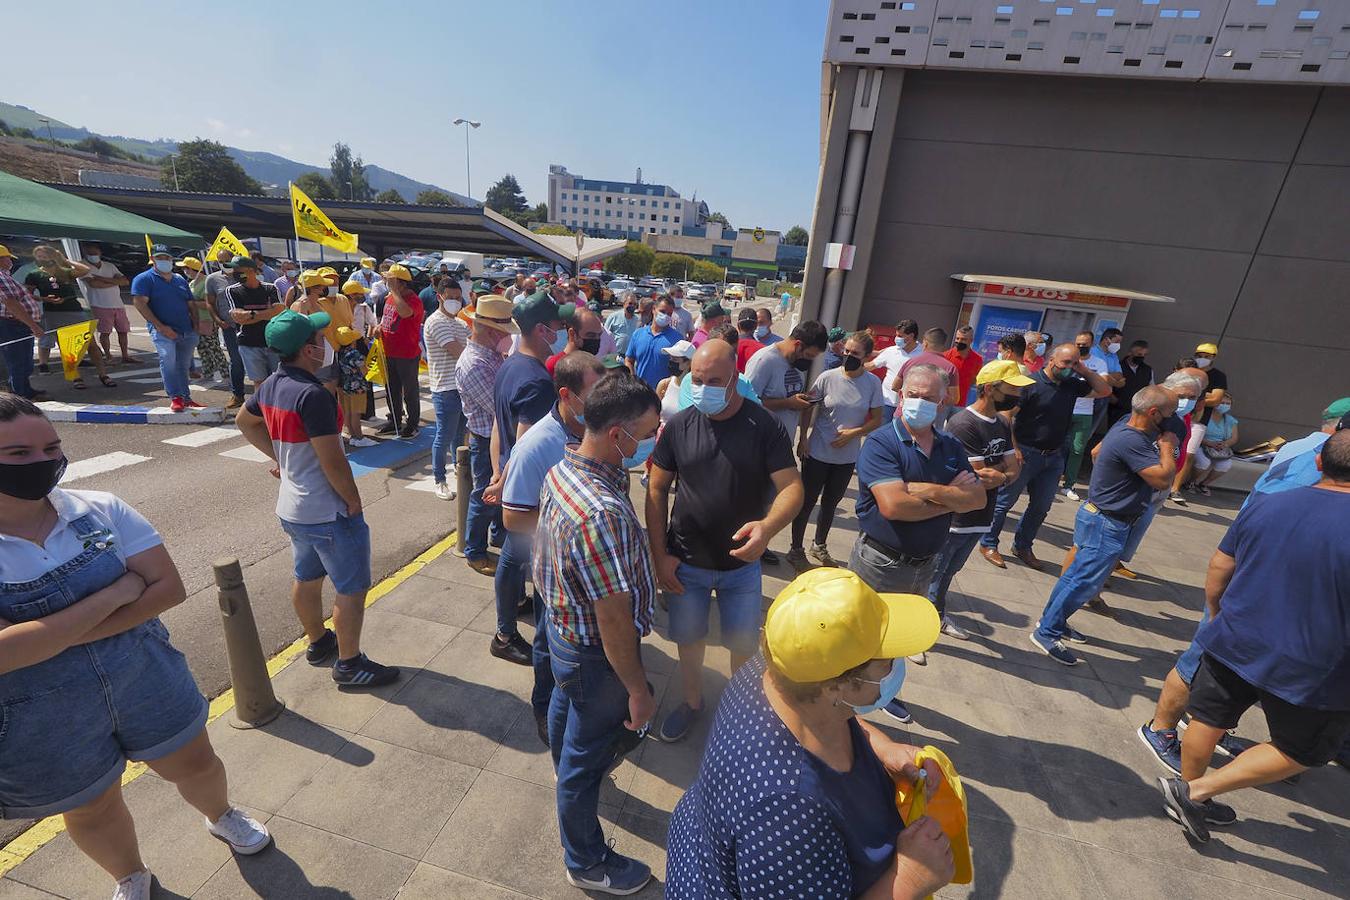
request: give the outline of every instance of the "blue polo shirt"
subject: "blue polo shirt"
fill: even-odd
[[[193,317],[189,305],[193,300],[190,286],[184,277],[175,273],[167,281],[153,268],[141,272],[131,281],[130,290],[132,296],[147,296],[150,310],[158,320],[183,336],[193,329]]]
[[[655,390],[659,382],[670,375],[669,356],[661,351],[683,339],[682,335],[673,327],[669,327],[654,335],[650,327],[642,327],[631,335],[625,355],[627,359],[633,360],[637,376]]]
[[[522,421],[534,424],[546,419],[557,398],[556,386],[544,363],[523,352],[516,352],[507,357],[496,374],[494,385],[494,416],[499,432],[500,458],[503,464],[510,458],[517,440],[518,425]]]
[[[1132,518],[1142,513],[1151,498],[1154,489],[1136,473],[1160,464],[1158,437],[1123,424],[1110,430],[1103,439],[1091,475],[1088,500],[1102,511],[1119,517]]]
[[[898,417],[871,434],[864,441],[856,466],[859,488],[856,514],[862,531],[873,539],[910,556],[923,557],[938,552],[946,541],[952,512],[917,522],[891,521],[879,512],[871,486],[895,481],[949,484],[960,471],[971,471],[965,449],[958,440],[945,432],[935,430],[931,457],[925,455]]]
[[[530,427],[513,448],[502,491],[501,501],[502,507],[521,512],[533,512],[539,508],[541,491],[545,477],[550,469],[563,460],[567,444],[578,440],[568,433],[555,404],[548,415]]]
[[[1236,560],[1235,572],[1221,599],[1221,613],[1201,627],[1195,639],[1203,649],[1248,682],[1292,704],[1320,710],[1350,710],[1350,543],[1345,536],[1345,523],[1350,521],[1350,494],[1316,487],[1302,487],[1273,494],[1259,495],[1242,509],[1218,547]]]
[[[1298,440],[1287,443],[1281,447],[1254,486],[1244,503],[1245,508],[1257,495],[1283,492],[1317,483],[1321,477],[1316,465],[1316,456],[1330,435],[1319,431]]]
[[[1090,352],[1090,357],[1095,358],[1102,362],[1105,365],[1107,374],[1117,374],[1122,372],[1121,362],[1118,356],[1107,352],[1098,345],[1095,345]]]

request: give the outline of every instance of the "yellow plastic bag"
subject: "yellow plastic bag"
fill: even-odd
[[[927,799],[922,778],[912,789],[910,785],[897,785],[896,800],[897,807],[907,827],[925,814],[936,820],[948,838],[953,853],[954,871],[952,883],[969,884],[974,879],[968,829],[967,801],[960,778],[950,760],[940,749],[930,745],[922,748],[915,756],[915,764],[920,767],[928,759],[936,761],[943,776],[942,783],[931,798]]]

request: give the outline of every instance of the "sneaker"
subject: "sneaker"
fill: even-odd
[[[1237,820],[1237,812],[1231,807],[1211,799],[1203,802],[1200,806],[1202,810],[1205,823],[1211,826],[1228,826],[1234,824]],[[1171,808],[1166,809],[1169,816],[1175,818]]]
[[[306,661],[311,665],[320,666],[330,662],[339,649],[335,633],[330,629],[326,629],[324,635],[319,639],[310,643],[305,652]]]
[[[435,485],[435,494],[438,499],[447,501],[456,499],[456,491],[447,482],[440,482]]]
[[[1085,608],[1093,612],[1108,618],[1115,619],[1115,610],[1107,604],[1099,595],[1090,600],[1085,604]]]
[[[474,571],[482,575],[489,576],[494,576],[496,571],[496,562],[490,557],[486,556],[478,559],[468,560],[469,567]]]
[[[190,379],[195,380],[200,380],[203,376],[203,371],[199,368],[190,369],[189,375]]]
[[[809,550],[809,555],[814,559],[822,566],[840,568],[842,567],[839,562],[834,559],[825,545],[813,543]]]
[[[1037,631],[1032,631],[1029,635],[1029,639],[1033,646],[1063,665],[1072,666],[1079,664],[1080,660],[1069,650],[1065,647],[1061,641],[1046,642],[1038,636]]]
[[[913,722],[913,717],[906,705],[897,698],[892,700],[883,706],[881,711],[888,716],[903,724],[909,724]]]
[[[363,652],[351,660],[340,660],[333,666],[332,677],[339,687],[371,688],[389,684],[399,679],[400,671],[397,667],[381,665],[370,660]]]
[[[1202,496],[1207,497],[1211,496],[1211,489],[1206,485],[1195,485],[1195,492]]]
[[[415,427],[405,427],[398,432],[399,437],[405,439],[415,438],[419,432],[419,428]]]
[[[776,552],[767,549],[763,551],[761,558],[762,563],[769,565],[776,565],[780,562],[780,558]]]
[[[1161,764],[1175,774],[1180,776],[1181,768],[1181,747],[1177,731],[1173,729],[1153,730],[1150,723],[1142,724],[1135,733]]]
[[[238,409],[242,407],[244,403],[244,398],[239,395],[233,395],[229,401],[225,404],[224,409],[228,411]]]
[[[667,714],[659,729],[658,738],[662,741],[668,743],[676,742],[685,737],[693,723],[697,720],[702,713],[701,709],[695,710],[686,702],[682,702],[676,709]]]
[[[1225,757],[1234,758],[1254,746],[1256,742],[1238,736],[1230,732],[1225,732],[1216,746],[1216,751]]]
[[[171,412],[178,413],[183,412],[186,406],[184,399],[180,397],[172,397],[170,405]]]
[[[392,420],[387,420],[376,429],[376,434],[395,434],[396,428]]]
[[[153,876],[148,869],[144,869],[118,881],[113,896],[113,900],[150,900]]]
[[[185,404],[187,408],[203,409],[208,407],[204,404],[197,402],[189,397],[190,398],[185,398]]]
[[[1063,494],[1066,499],[1076,502],[1081,500],[1080,495],[1071,487],[1065,487],[1063,490]]]
[[[354,448],[366,448],[376,446],[380,443],[372,438],[362,436],[348,440],[348,446]]]
[[[541,742],[546,748],[550,747],[548,728],[548,717],[546,713],[541,713],[535,712],[534,717],[536,725],[536,732]]]
[[[1178,491],[1173,491],[1168,495],[1168,500],[1181,506],[1187,506],[1188,502],[1184,496]]]
[[[1066,624],[1064,630],[1064,639],[1077,644],[1084,644],[1088,643],[1088,638],[1083,634],[1072,627]]]
[[[214,836],[229,844],[233,851],[242,855],[253,855],[265,849],[271,841],[270,833],[266,827],[244,811],[232,807],[214,823],[206,820],[207,830]]]
[[[788,562],[798,574],[804,573],[813,568],[812,564],[807,557],[805,550],[799,547],[795,547],[790,549],[786,557]]]
[[[956,640],[969,640],[971,636],[969,632],[949,618],[944,616],[941,623],[941,633]]]
[[[651,879],[651,869],[644,863],[609,850],[603,862],[585,870],[566,869],[566,878],[569,884],[583,890],[619,895],[629,895],[640,891]]]
[[[499,634],[493,636],[490,643],[490,652],[492,656],[516,664],[526,666],[532,665],[532,646],[521,637],[519,633],[514,633],[508,638],[504,638]]]
[[[910,663],[920,666],[927,666],[927,656],[925,651],[918,652],[920,653],[909,655],[907,658]]]
[[[1130,580],[1137,580],[1138,574],[1129,568],[1123,563],[1117,562],[1116,566],[1112,572],[1112,575],[1121,577]]]
[[[37,366],[38,373],[43,374],[50,374],[51,370],[49,363],[39,363]]]
[[[1165,812],[1182,826],[1186,833],[1199,843],[1206,843],[1210,836],[1205,821],[1203,805],[1190,801],[1188,784],[1179,777],[1169,778],[1159,777],[1158,782],[1163,795]]]

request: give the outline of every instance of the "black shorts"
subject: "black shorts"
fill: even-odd
[[[1206,652],[1191,684],[1188,710],[1195,719],[1210,726],[1226,730],[1236,727],[1242,715],[1255,703],[1260,702],[1265,716],[1273,745],[1300,765],[1311,768],[1324,765],[1336,757],[1350,733],[1350,711],[1319,710],[1295,705],[1249,683]]]

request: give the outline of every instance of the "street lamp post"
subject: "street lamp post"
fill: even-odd
[[[457,126],[460,125],[465,125],[466,155],[466,196],[471,197],[471,182],[469,152],[469,140],[470,128],[475,129],[481,127],[481,122],[462,118],[455,118],[452,124]]]

